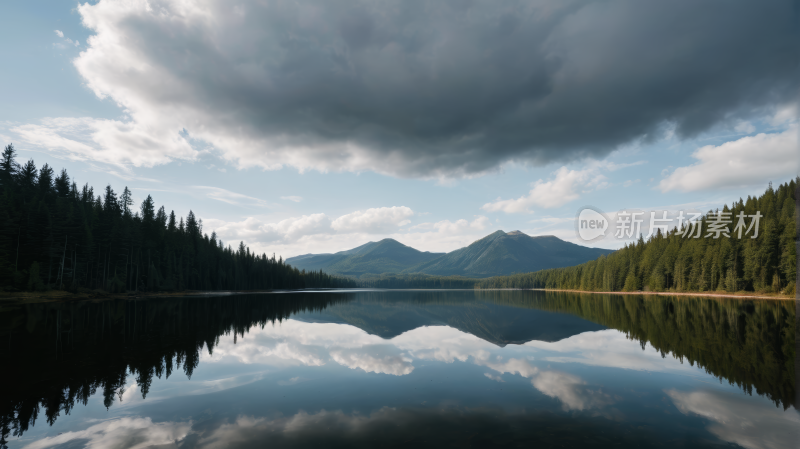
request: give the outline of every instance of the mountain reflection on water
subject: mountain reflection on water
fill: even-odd
[[[0,339],[6,367],[0,387],[0,415],[3,437],[11,447],[149,447],[259,447],[336,446],[359,447],[425,445],[472,447],[536,444],[570,447],[626,445],[639,447],[716,446],[724,442],[746,447],[795,448],[800,440],[800,417],[795,408],[795,316],[794,303],[684,297],[596,295],[522,291],[339,291],[5,305],[0,307]]]

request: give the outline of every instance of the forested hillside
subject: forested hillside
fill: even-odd
[[[273,255],[255,254],[241,242],[235,249],[224,245],[214,233],[204,233],[202,222],[190,210],[185,219],[156,206],[149,194],[135,210],[130,192],[126,186],[119,197],[109,184],[99,195],[87,184],[80,189],[64,170],[57,174],[46,164],[37,169],[32,159],[20,166],[16,161],[13,146],[7,145],[0,159],[0,288],[26,290],[64,289],[75,291],[81,288],[98,289],[110,292],[168,290],[235,290],[322,287],[353,287],[354,281],[330,276],[324,273],[299,271]]]
[[[552,269],[523,274],[490,278],[476,284],[476,288],[530,288],[569,289],[589,291],[636,291],[640,290],[661,291],[747,291],[794,294],[796,279],[796,230],[795,197],[797,179],[773,189],[771,185],[761,197],[750,197],[723,208],[722,212],[732,212],[733,222],[728,228],[730,237],[711,238],[706,236],[716,211],[709,211],[702,219],[701,238],[683,237],[684,229],[674,229],[664,235],[659,231],[646,242],[640,235],[639,240],[614,253],[574,267]],[[739,238],[734,229],[738,221],[735,217],[742,211],[747,215],[761,214],[757,238],[751,238],[753,231]]]
[[[519,231],[506,232],[497,231],[463,248],[453,251],[440,257],[408,268],[401,273],[406,274],[414,274],[419,273],[436,276],[461,276],[475,278],[484,278],[523,272],[532,272],[549,268],[573,266],[613,252],[605,249],[587,247],[564,241],[554,236],[530,236]]]
[[[443,253],[422,252],[402,244],[394,239],[388,238],[375,242],[370,242],[352,249],[331,254],[309,254],[290,258],[286,261],[299,268],[323,270],[328,273],[356,277],[367,275],[379,275],[383,273],[397,273],[411,266],[440,257]]]
[[[365,288],[398,289],[473,289],[475,285],[480,279],[457,276],[434,276],[423,274],[384,274],[377,276],[363,276],[357,281],[359,286]]]

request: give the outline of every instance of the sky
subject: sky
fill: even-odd
[[[0,145],[14,144],[20,159],[66,169],[77,185],[131,189],[138,204],[147,196],[182,217],[191,210],[228,245],[244,242],[257,252],[284,256],[334,252],[389,237],[423,251],[453,251],[497,230],[554,236],[591,247],[618,248],[626,242],[611,238],[585,243],[575,233],[575,218],[581,207],[591,206],[609,214],[624,209],[706,211],[764,191],[769,183],[784,183],[797,175],[800,159],[798,118],[800,93],[800,5],[790,1],[753,2],[523,1],[330,1],[158,0],[96,1],[38,0],[0,3],[0,49],[5,65],[0,74]]]

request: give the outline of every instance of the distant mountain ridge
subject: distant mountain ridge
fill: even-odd
[[[300,269],[311,270],[322,270],[327,273],[359,277],[365,274],[400,273],[404,274],[419,273],[442,276],[456,275],[479,278],[537,271],[544,269],[577,265],[613,252],[613,250],[586,247],[564,241],[554,236],[540,236],[532,237],[519,231],[508,232],[497,231],[463,248],[447,253],[422,252],[391,239],[368,243],[352,249],[331,254],[309,254],[288,258],[287,263]]]
[[[571,266],[593,260],[605,254],[611,254],[613,250],[585,247],[565,241],[551,235],[533,237],[518,231],[509,232],[497,231],[463,248],[448,253],[442,257],[407,268],[403,273],[421,273],[442,276],[458,275],[478,278],[538,271],[544,269]]]
[[[298,312],[291,319],[307,322],[350,324],[368,333],[388,340],[412,330],[426,326],[448,326],[470,334],[501,347],[511,344],[519,345],[533,340],[551,342],[556,342],[584,332],[600,331],[608,328],[570,314],[547,311],[537,309],[494,304],[488,301],[477,300],[471,291],[459,298],[459,302],[452,304],[426,303],[421,297],[404,295],[387,301],[360,301],[330,305],[323,310]]]
[[[350,250],[341,251],[333,254],[308,254],[285,259],[287,263],[299,269],[312,270],[321,270],[330,273],[357,277],[364,274],[398,273],[407,268],[416,265],[441,257],[445,253],[438,253],[422,252],[402,244],[393,239],[388,238],[377,242],[370,242]]]

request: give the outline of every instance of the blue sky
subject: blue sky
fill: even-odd
[[[90,183],[97,191],[109,183],[118,193],[128,185],[138,203],[150,193],[158,204],[184,217],[191,209],[228,244],[243,240],[255,250],[289,257],[307,253],[335,252],[389,236],[423,251],[451,251],[499,229],[537,235],[550,234],[578,243],[573,221],[580,206],[591,205],[609,213],[625,208],[706,210],[765,190],[768,182],[785,183],[798,173],[796,60],[789,68],[742,56],[739,61],[718,63],[725,72],[683,87],[688,74],[631,57],[642,69],[620,68],[612,41],[606,43],[607,58],[598,63],[570,39],[579,34],[607,36],[604,17],[625,29],[625,16],[617,11],[587,11],[579,5],[544,24],[550,34],[539,37],[521,22],[519,36],[500,37],[493,47],[483,24],[500,17],[490,4],[476,6],[460,21],[438,10],[415,16],[393,35],[399,15],[343,1],[335,14],[326,14],[324,4],[294,12],[289,3],[276,2],[267,12],[250,2],[189,1],[101,2],[79,3],[72,1],[3,2],[0,9],[4,22],[0,50],[6,63],[0,74],[0,144],[13,143],[21,159],[65,169],[78,184]],[[694,32],[689,24],[685,33],[699,42],[723,42],[685,55],[663,55],[665,67],[694,60],[700,68],[709,53],[727,49],[724,23]],[[541,42],[543,57],[520,69],[512,63],[527,47],[514,47],[521,40]],[[739,32],[757,34],[760,17],[746,11],[721,20],[752,22]],[[627,87],[603,81],[606,71],[611,79],[631,75],[630,86],[646,86],[632,101]],[[415,48],[405,40],[410,24],[426,30],[445,28],[449,34],[421,33]],[[513,91],[515,83],[542,68],[542,86]],[[331,53],[348,59],[346,77],[326,65]],[[469,76],[486,62],[474,54],[489,54],[500,70]],[[508,106],[495,98],[533,95],[527,105]],[[666,40],[630,26],[657,50]],[[517,14],[534,22],[548,16],[544,8]],[[682,101],[659,107],[671,88]],[[616,249],[621,241],[602,240],[591,245]],[[576,99],[567,93],[578,92],[586,104],[569,111]],[[549,69],[554,52],[561,52],[562,66]],[[632,21],[648,21],[650,11],[637,11]],[[599,19],[588,25],[581,15],[592,13]],[[261,14],[267,18],[254,24],[246,19]],[[749,87],[766,83],[774,87],[764,91]],[[728,92],[713,90],[728,83],[735,86]],[[485,98],[472,95],[477,87],[486,91]],[[432,71],[418,79],[419,66]],[[286,36],[296,36],[297,42],[285,45]],[[280,15],[293,20],[269,21]]]

